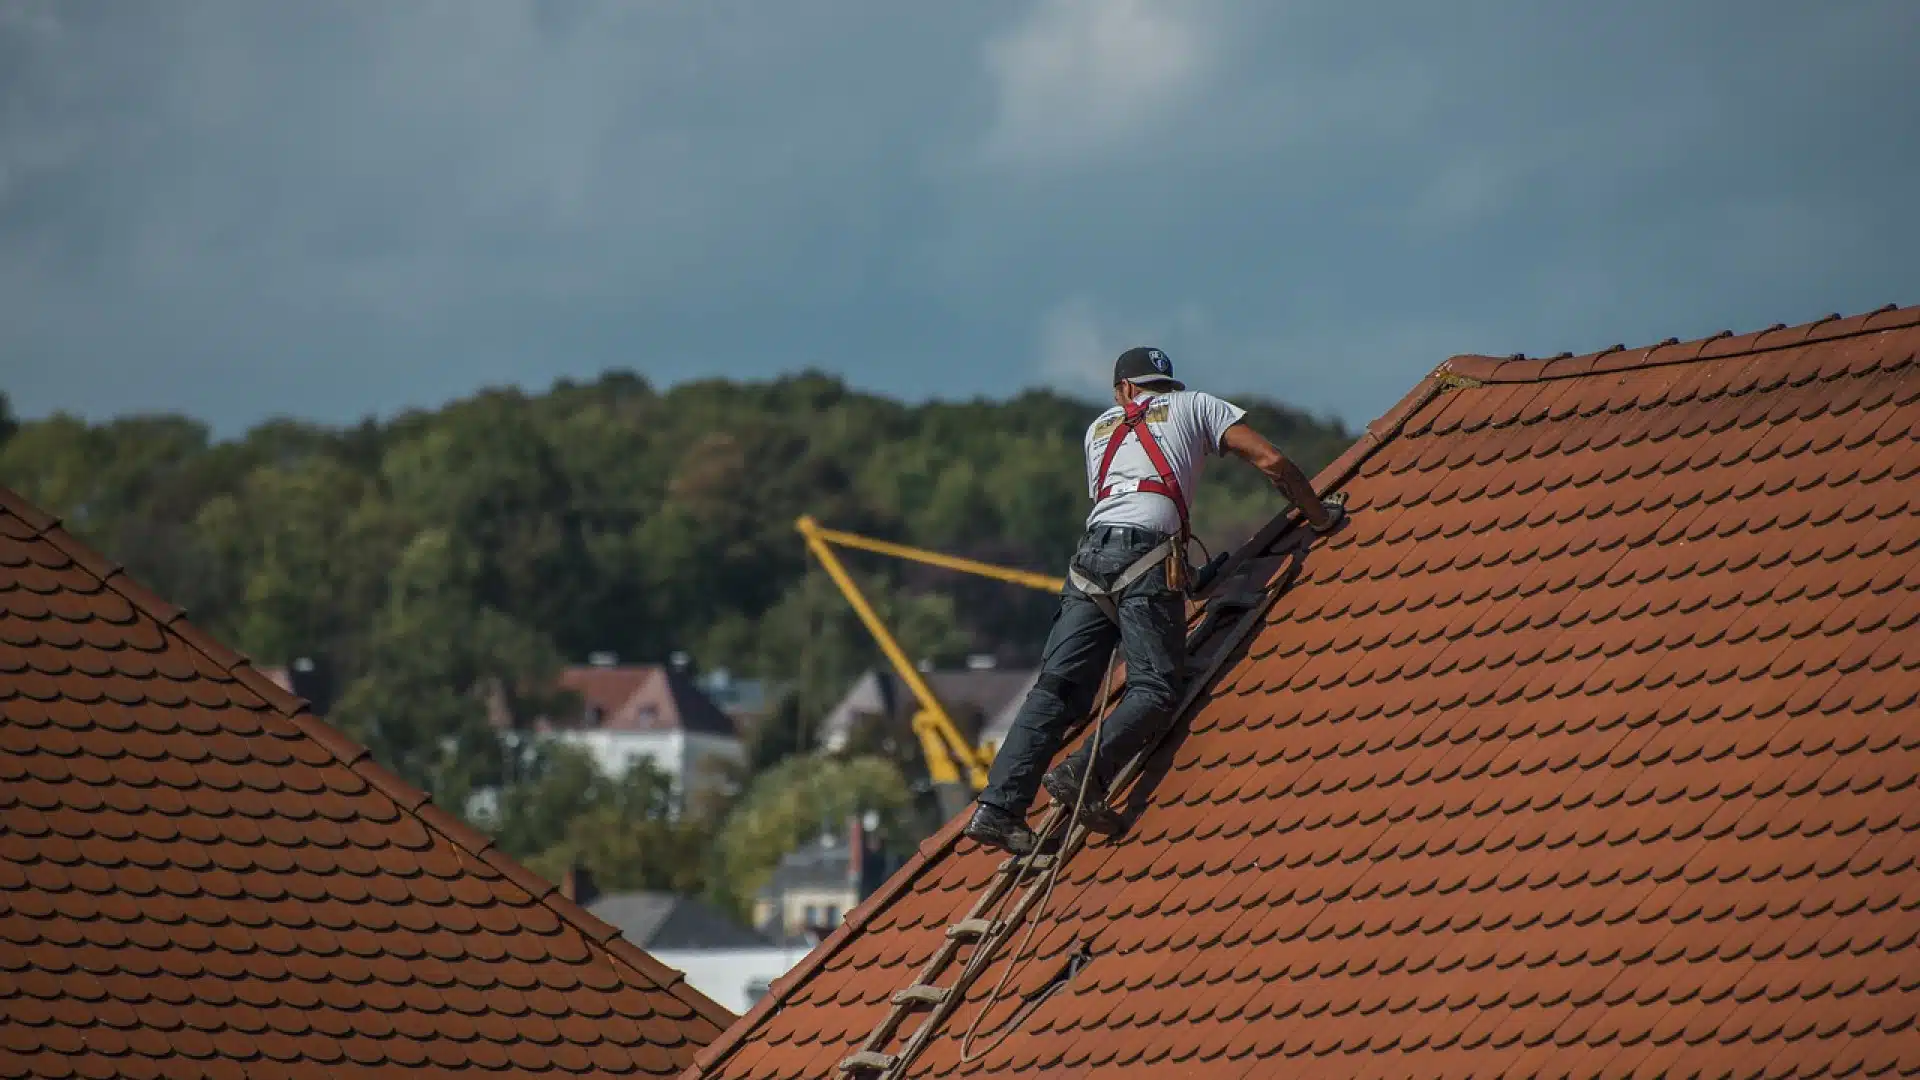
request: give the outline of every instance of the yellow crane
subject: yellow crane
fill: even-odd
[[[931,779],[940,792],[964,793],[964,800],[943,796],[943,808],[952,815],[986,785],[993,747],[973,745],[961,735],[954,721],[869,603],[835,553],[835,546],[867,551],[1055,593],[1062,591],[1065,579],[990,564],[822,527],[810,516],[801,516],[795,524],[810,549],[853,608],[898,675],[913,694],[919,706],[911,725],[921,744]]]

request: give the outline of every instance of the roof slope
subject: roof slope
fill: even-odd
[[[1217,665],[1187,727],[1150,764],[1145,811],[1122,840],[1096,840],[1069,862],[1028,962],[995,1018],[1056,974],[1076,937],[1093,956],[1000,1047],[962,1066],[958,1044],[1008,958],[993,965],[910,1073],[1253,1077],[1595,1074],[1879,1075],[1920,1071],[1920,730],[1914,705],[1920,679],[1920,307],[1745,336],[1549,360],[1454,358],[1423,382],[1318,480],[1351,495],[1352,521],[1310,549],[1280,598],[1200,644]],[[866,1036],[985,884],[998,859],[959,839],[957,819],[696,1063],[688,1077],[823,1077]],[[1297,530],[1280,521],[1236,557],[1264,580]]]
[[[11,492],[0,488],[0,1076],[346,1076],[399,1067],[604,1075],[673,1075],[733,1017],[378,765],[260,673]]]

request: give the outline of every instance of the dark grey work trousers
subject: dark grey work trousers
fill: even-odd
[[[1039,674],[995,758],[979,801],[1018,815],[1025,813],[1037,794],[1043,773],[1071,724],[1088,713],[1099,690],[1112,649],[1118,641],[1127,667],[1125,696],[1105,720],[1091,780],[1104,793],[1117,772],[1166,725],[1179,698],[1185,649],[1185,610],[1183,597],[1167,585],[1164,563],[1141,575],[1117,600],[1119,623],[1117,627],[1093,600],[1070,582],[1065,587],[1046,643]],[[1165,534],[1135,527],[1095,525],[1084,537],[1073,559],[1080,572],[1104,588],[1165,538]],[[1087,742],[1075,754],[1084,759]]]

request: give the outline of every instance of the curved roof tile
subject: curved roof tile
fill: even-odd
[[[512,1070],[516,1075],[673,1076],[732,1021],[731,1015],[386,770],[279,686],[12,492],[0,488],[0,1077],[347,1076],[401,1068]]]
[[[1013,956],[1009,945],[911,1067],[911,1076],[1010,1075],[1051,1068],[1098,1076],[1911,1075],[1920,1070],[1920,499],[1920,307],[1747,334],[1550,360],[1452,359],[1423,381],[1317,481],[1350,495],[1351,522],[1292,563],[1293,522],[1279,518],[1235,557],[1254,585],[1286,575],[1276,599],[1241,619],[1223,613],[1194,640],[1206,669],[1197,705],[1149,763],[1131,832],[1076,853],[992,1026],[1085,945],[1092,957],[1000,1046],[963,1063],[959,1038]],[[700,1054],[688,1078],[823,1077],[861,1045],[1000,863],[959,836],[956,819],[722,1039]],[[917,1017],[877,1049],[896,1053]]]

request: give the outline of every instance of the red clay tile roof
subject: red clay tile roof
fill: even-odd
[[[0,488],[0,1077],[352,1076],[397,1069],[510,1071],[515,1074],[674,1075],[733,1017],[368,758],[365,750],[312,717],[296,699],[12,493]]]
[[[614,717],[655,676],[656,668],[650,665],[624,665],[603,667],[576,665],[563,669],[558,680],[560,686],[579,695],[584,707],[598,707],[609,718]]]
[[[1016,936],[909,1074],[1234,1077],[1692,1074],[1873,1076],[1920,1073],[1920,713],[1920,307],[1736,337],[1548,360],[1454,358],[1425,380],[1318,480],[1349,493],[1355,514],[1342,532],[1315,544],[1279,598],[1196,641],[1213,667],[1188,727],[1159,750],[1143,812],[1124,839],[1096,839],[1069,862],[1010,1003],[1055,976],[1076,939],[1092,959],[998,1048],[963,1066],[959,1040],[1020,940]],[[687,1077],[823,1077],[858,1047],[984,886],[999,860],[958,838],[957,819],[723,1038],[701,1053]],[[1299,531],[1278,521],[1237,557],[1264,581]]]
[[[628,731],[681,731],[736,739],[735,724],[690,677],[665,665],[628,665],[605,667],[572,666],[563,670],[558,681],[563,688],[579,694],[585,707],[598,707],[604,716],[599,730]],[[562,725],[542,725],[569,728],[583,726],[570,721]]]

